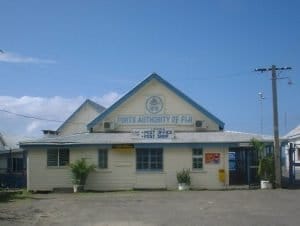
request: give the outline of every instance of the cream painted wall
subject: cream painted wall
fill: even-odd
[[[54,167],[47,167],[47,150],[43,149],[32,149],[28,150],[27,157],[27,190],[38,191],[51,190],[57,187],[63,187],[63,188],[72,186],[71,179],[71,174],[69,168],[67,167],[58,168]]]
[[[184,168],[192,168],[192,148],[184,147],[165,147],[163,150],[163,172],[136,172],[136,154],[134,149],[130,150],[118,150],[110,149],[108,152],[108,169],[97,169],[89,175],[85,189],[94,190],[127,190],[135,188],[158,188],[177,189],[177,184],[176,173]],[[47,167],[47,151],[40,149],[32,149],[28,151],[28,190],[51,190],[54,188],[64,188],[72,186],[71,179],[71,175],[69,167],[55,168],[57,167]],[[204,148],[204,155],[208,152],[221,153],[221,159],[220,164],[204,164],[203,171],[191,171],[191,178],[192,182],[191,187],[195,189],[208,188],[212,188],[217,189],[224,188],[226,185],[218,180],[218,169],[225,169],[228,173],[228,157],[227,159],[228,148],[220,146],[212,148]],[[70,161],[73,162],[77,159],[86,158],[89,163],[97,164],[98,158],[98,147],[70,148]]]
[[[162,98],[164,106],[163,110],[157,114],[152,115],[162,115],[167,114],[178,115],[183,114],[192,115],[193,119],[193,125],[159,125],[162,127],[171,127],[175,129],[175,131],[194,131],[196,130],[194,121],[199,120],[204,120],[207,125],[207,131],[218,131],[219,127],[216,123],[206,116],[200,112],[194,107],[186,102],[178,96],[173,92],[156,80],[152,80],[141,89],[134,95],[130,97],[121,105],[105,118],[103,121],[116,122],[118,115],[151,115],[146,110],[145,104],[147,99],[151,96],[159,96]],[[156,125],[120,125],[116,124],[116,131],[130,131],[136,128],[152,128]],[[94,131],[104,131],[103,124],[104,123],[100,123],[94,127]]]
[[[167,186],[169,189],[173,189],[177,187],[176,173],[184,168],[191,168],[191,187],[195,189],[209,189],[207,188],[214,189],[222,188],[226,185],[224,183],[219,181],[218,172],[219,169],[225,169],[225,171],[228,171],[228,148],[220,146],[221,147],[211,147],[203,148],[203,170],[192,170],[192,148],[171,148],[165,150],[165,166],[167,174]],[[205,153],[220,153],[220,164],[205,164]],[[227,184],[229,180],[227,177]]]
[[[88,132],[87,129],[87,124],[97,117],[99,114],[90,104],[86,104],[59,130],[59,135],[68,135],[77,133]]]

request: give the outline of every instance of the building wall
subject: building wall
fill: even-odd
[[[205,131],[219,131],[219,126],[213,121],[193,106],[178,96],[172,91],[168,89],[163,85],[156,80],[153,80],[147,84],[134,95],[130,97],[122,104],[105,118],[103,121],[111,122],[115,122],[115,131],[130,132],[134,129],[139,128],[152,128],[155,126],[159,126],[150,123],[141,125],[139,124],[130,124],[126,125],[118,124],[117,120],[118,116],[150,115],[152,115],[147,111],[145,106],[147,98],[154,96],[158,96],[162,99],[163,103],[163,109],[158,113],[154,116],[167,115],[191,115],[193,119],[193,123],[190,125],[182,125],[178,124],[174,125],[165,124],[159,125],[165,127],[174,127],[175,131],[195,131],[195,121],[198,120],[205,121],[207,127]],[[94,128],[94,132],[101,132],[105,131],[103,127],[103,122],[99,122]]]
[[[176,173],[184,168],[188,168],[192,169],[192,147],[168,146],[163,148],[163,168],[162,172],[136,172],[136,154],[135,149],[128,149],[124,150],[116,149],[109,149],[108,154],[108,169],[97,169],[89,175],[85,188],[89,190],[122,190],[144,188],[156,188],[177,189],[177,184]],[[47,167],[47,149],[32,149],[28,151],[28,163],[27,176],[28,190],[51,190],[54,188],[63,188],[72,187],[70,167],[64,167],[60,168],[54,167]],[[218,169],[225,169],[228,173],[228,157],[227,159],[228,148],[221,146],[207,147],[203,147],[203,159],[206,153],[212,152],[221,154],[221,159],[219,164],[205,164],[204,160],[203,170],[195,171],[191,170],[191,187],[195,189],[210,188],[224,188],[228,183],[228,174],[225,183],[219,181],[218,174]],[[77,159],[86,158],[88,162],[98,165],[98,147],[75,147],[70,149],[70,162],[73,162]]]
[[[95,118],[99,115],[99,112],[94,109],[90,104],[85,104],[80,110],[74,114],[72,118],[65,123],[59,130],[59,135],[66,135],[78,133],[87,132],[87,128],[86,125]]]
[[[282,170],[282,172],[283,176],[288,178],[289,176],[289,146],[290,148],[289,143],[292,143],[295,147],[296,148],[295,153],[295,159],[291,160],[294,161],[296,163],[300,163],[300,137],[296,137],[294,138],[289,140],[289,142],[284,148],[284,160],[285,158],[284,166]],[[300,167],[298,166],[296,166],[295,169],[295,179],[299,181],[300,179]]]

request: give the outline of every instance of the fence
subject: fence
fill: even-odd
[[[22,173],[17,173],[19,174],[14,173],[10,173],[12,174],[0,174],[0,187],[5,188],[22,188],[26,187],[27,183],[26,182],[26,174]]]

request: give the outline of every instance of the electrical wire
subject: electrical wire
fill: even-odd
[[[236,77],[243,77],[248,75],[254,71],[242,71],[244,72],[228,73],[230,74],[221,75],[206,77],[188,77],[187,75],[186,79],[198,80],[202,80],[219,79],[224,79]]]
[[[25,115],[23,114],[12,112],[8,110],[4,109],[0,109],[0,112],[4,112],[5,113],[14,115],[20,117],[31,119],[42,121],[52,122],[59,123],[63,123],[66,121],[52,119],[48,119],[36,116]],[[81,122],[70,122],[68,123],[75,124],[85,124],[87,123]]]
[[[53,119],[49,119],[38,116],[27,115],[13,112],[6,109],[0,109],[0,112],[4,112],[5,113],[14,115],[20,117],[37,120],[42,121],[52,122],[56,123],[60,123],[77,124],[84,124],[86,125],[88,123],[80,122],[70,122],[59,120]],[[219,79],[225,79],[235,77],[240,77],[249,75],[252,71],[246,71],[242,72],[232,73],[229,74],[217,76],[205,77],[187,77],[187,79],[200,80]]]

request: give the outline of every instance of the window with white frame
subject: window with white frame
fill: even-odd
[[[106,149],[99,149],[98,152],[98,168],[103,169],[109,168],[108,167],[108,150]]]
[[[47,166],[57,166],[55,167],[65,166],[69,164],[69,149],[65,148],[51,148],[47,150]]]
[[[201,148],[196,148],[198,149],[193,149],[193,156],[192,154],[193,160],[193,169],[203,169],[203,149]]]
[[[136,149],[136,169],[139,171],[161,171],[163,168],[163,150],[160,148],[138,148],[140,149]]]

